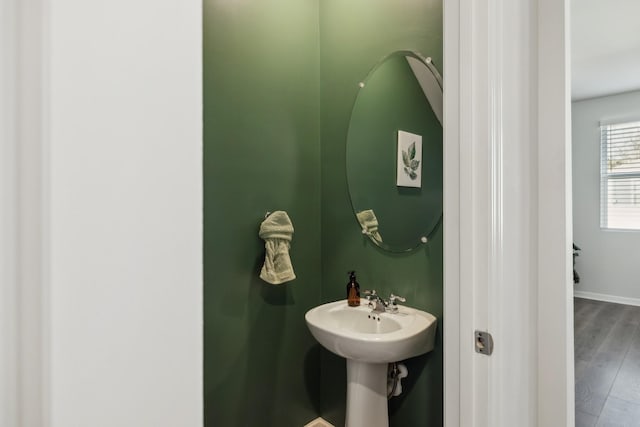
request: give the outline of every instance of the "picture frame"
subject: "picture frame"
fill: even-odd
[[[401,130],[398,130],[397,139],[397,168],[396,185],[399,187],[404,187],[421,188],[422,180],[422,136]]]

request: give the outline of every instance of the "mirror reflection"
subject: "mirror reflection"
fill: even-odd
[[[438,227],[442,217],[442,170],[442,79],[430,59],[409,51],[398,51],[389,55],[376,65],[360,86],[350,120],[346,147],[347,177],[350,196],[358,227],[373,243],[386,250],[394,252],[409,251],[428,241]]]

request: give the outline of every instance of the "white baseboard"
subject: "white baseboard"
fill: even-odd
[[[584,291],[574,291],[574,296],[580,298],[602,301],[627,305],[640,306],[640,298],[633,298],[604,294],[597,293]]]
[[[334,427],[334,426],[322,418],[320,417],[316,419],[305,425],[304,427]]]

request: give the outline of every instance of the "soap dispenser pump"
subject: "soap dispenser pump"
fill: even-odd
[[[349,281],[346,288],[347,294],[347,301],[349,306],[355,307],[360,305],[360,287],[356,279],[355,271],[351,271],[347,274],[349,274]]]

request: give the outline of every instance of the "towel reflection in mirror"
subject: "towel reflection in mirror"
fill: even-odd
[[[378,243],[382,243],[382,238],[378,230],[378,221],[376,215],[372,209],[367,209],[357,213],[356,216],[363,230],[363,234],[367,235]]]

